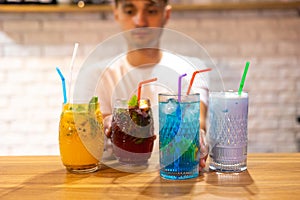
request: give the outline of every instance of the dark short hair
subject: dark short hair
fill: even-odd
[[[120,0],[114,0],[115,4],[116,8]],[[162,1],[167,5],[169,0],[159,0],[157,1]],[[152,0],[155,1],[157,0]]]

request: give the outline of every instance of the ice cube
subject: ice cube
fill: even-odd
[[[196,109],[192,109],[194,108],[190,105],[186,105],[188,106],[184,108],[183,113],[183,120],[186,122],[193,122],[197,115],[197,112],[199,112],[199,108],[198,110]]]
[[[177,107],[178,105],[175,99],[171,98],[173,99],[169,99],[167,104],[165,105],[164,109],[164,113],[168,114],[172,114],[172,113],[176,112]]]

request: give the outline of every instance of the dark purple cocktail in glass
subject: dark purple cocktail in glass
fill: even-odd
[[[113,113],[112,126],[112,133],[111,137],[113,145],[113,151],[115,156],[119,162],[126,164],[136,165],[140,165],[147,164],[148,160],[151,156],[152,150],[153,150],[154,140],[157,138],[154,134],[154,128],[152,112],[150,104],[150,100],[146,99],[140,99],[137,106],[128,105],[128,102],[125,100],[116,100]]]

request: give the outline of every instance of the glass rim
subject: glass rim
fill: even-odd
[[[177,94],[162,93],[157,94],[160,96],[167,96],[171,97],[176,96],[197,96],[201,94],[199,93],[192,93],[187,95],[186,93],[180,94],[181,95]]]
[[[89,103],[90,102],[85,103],[81,102],[83,103],[70,103],[66,102],[68,103],[62,103],[63,106],[68,105],[84,105],[95,104],[99,104],[99,102],[95,102]]]
[[[212,97],[228,98],[247,98],[249,97],[249,93],[246,91],[242,91],[241,95],[238,94],[238,91],[230,90],[228,91],[215,91],[209,92],[209,97],[213,96]],[[226,94],[230,94],[235,96],[224,96]]]
[[[126,109],[135,108],[135,106],[130,106],[129,107],[128,102],[131,101],[124,98],[118,98],[120,99],[115,99],[113,105],[113,109]],[[142,108],[140,107],[140,103],[146,101],[149,108],[151,108],[151,103],[149,98],[141,98],[139,102],[138,103],[138,108]]]
[[[127,101],[127,102],[131,99],[121,98],[117,98],[113,101]],[[148,98],[140,98],[140,100],[151,100]]]

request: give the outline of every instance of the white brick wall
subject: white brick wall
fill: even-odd
[[[246,60],[250,60],[251,64],[245,87],[250,96],[249,119],[249,152],[292,152],[299,151],[300,127],[295,118],[300,115],[300,19],[296,11],[276,11],[232,11],[210,12],[206,11],[192,12],[174,12],[168,28],[175,29],[190,36],[204,46],[222,73],[226,88],[236,89]],[[61,82],[54,68],[58,65],[67,77],[70,63],[74,42],[79,42],[80,45],[74,68],[79,69],[84,59],[88,54],[98,43],[119,31],[114,22],[111,14],[104,16],[99,13],[0,13],[0,128],[1,132],[0,149],[0,155],[39,154],[59,154],[58,147],[58,124],[62,101]]]

